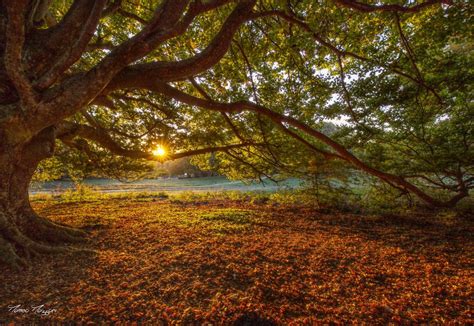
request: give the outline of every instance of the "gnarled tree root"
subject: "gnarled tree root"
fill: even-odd
[[[66,242],[75,243],[87,241],[86,240],[87,233],[81,230],[58,224],[51,221],[47,219],[37,215],[33,210],[29,209],[24,214],[26,219],[29,223],[28,234],[31,238],[42,241],[46,241],[50,243],[55,243]]]
[[[51,222],[44,218],[37,216],[34,212],[30,211],[28,215],[22,215],[24,219],[4,213],[0,213],[0,261],[17,269],[21,269],[28,266],[28,262],[32,256],[36,256],[40,254],[47,254],[81,252],[94,253],[93,249],[73,248],[60,245],[51,245],[48,243],[71,242],[85,241],[85,232]],[[23,220],[27,226],[24,230],[12,221]]]

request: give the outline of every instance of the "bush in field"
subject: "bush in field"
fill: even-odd
[[[96,201],[102,199],[103,195],[92,187],[90,186],[79,183],[76,183],[74,188],[68,189],[63,193],[59,196],[59,200],[66,202],[77,202],[92,201]]]

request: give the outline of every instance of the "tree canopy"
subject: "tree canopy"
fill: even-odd
[[[5,107],[2,119],[7,135],[22,124],[21,133],[14,130],[10,133],[26,141],[46,127],[56,126],[58,139],[69,148],[77,149],[89,157],[80,159],[68,150],[56,151],[77,157],[69,162],[86,162],[111,173],[121,166],[128,170],[139,167],[139,163],[114,157],[151,158],[151,150],[158,142],[169,148],[169,159],[195,153],[222,150],[219,166],[235,163],[252,174],[261,174],[291,163],[293,147],[306,146],[310,151],[302,156],[321,155],[326,159],[341,159],[406,191],[418,192],[400,180],[465,194],[473,184],[472,120],[471,99],[472,36],[470,8],[467,2],[452,3],[439,1],[377,4],[336,0],[332,1],[75,1],[21,1],[14,5],[5,3],[2,8],[5,65],[2,98]],[[337,133],[329,135],[318,132],[327,120],[342,124]],[[18,102],[36,113],[8,109]]]

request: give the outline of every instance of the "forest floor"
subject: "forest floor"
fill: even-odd
[[[185,324],[226,325],[309,325],[329,322],[381,324],[390,323],[450,323],[473,324],[474,277],[473,273],[474,225],[471,221],[450,216],[440,217],[420,213],[407,216],[367,216],[318,210],[310,207],[286,205],[264,201],[220,199],[198,199],[182,200],[155,196],[129,197],[121,197],[81,202],[60,202],[52,200],[36,200],[33,205],[39,213],[53,220],[85,229],[90,233],[88,242],[81,246],[97,250],[96,254],[72,253],[31,258],[31,269],[17,272],[0,265],[0,324],[15,322],[21,324],[64,322],[98,323],[119,321],[127,324],[134,322],[161,325]]]

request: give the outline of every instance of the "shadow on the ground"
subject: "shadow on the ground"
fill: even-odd
[[[473,248],[472,223],[464,220],[451,222],[433,219],[426,215],[407,217],[396,216],[382,217],[319,212],[312,209],[216,201],[203,205],[183,205],[169,201],[151,202],[114,201],[81,205],[73,204],[52,206],[46,203],[37,208],[59,222],[68,222],[89,230],[91,240],[85,245],[98,251],[98,255],[74,254],[33,258],[31,270],[15,273],[0,265],[0,274],[4,278],[0,284],[0,324],[12,321],[23,323],[61,322],[104,323],[119,321],[123,323],[184,324],[272,325],[329,323],[334,321],[379,324],[390,322],[423,323],[446,321],[464,322],[468,319],[469,300],[472,295],[468,274],[470,260],[469,255]],[[32,313],[16,314],[8,310],[9,305],[42,305],[58,310],[48,316],[40,317]]]

